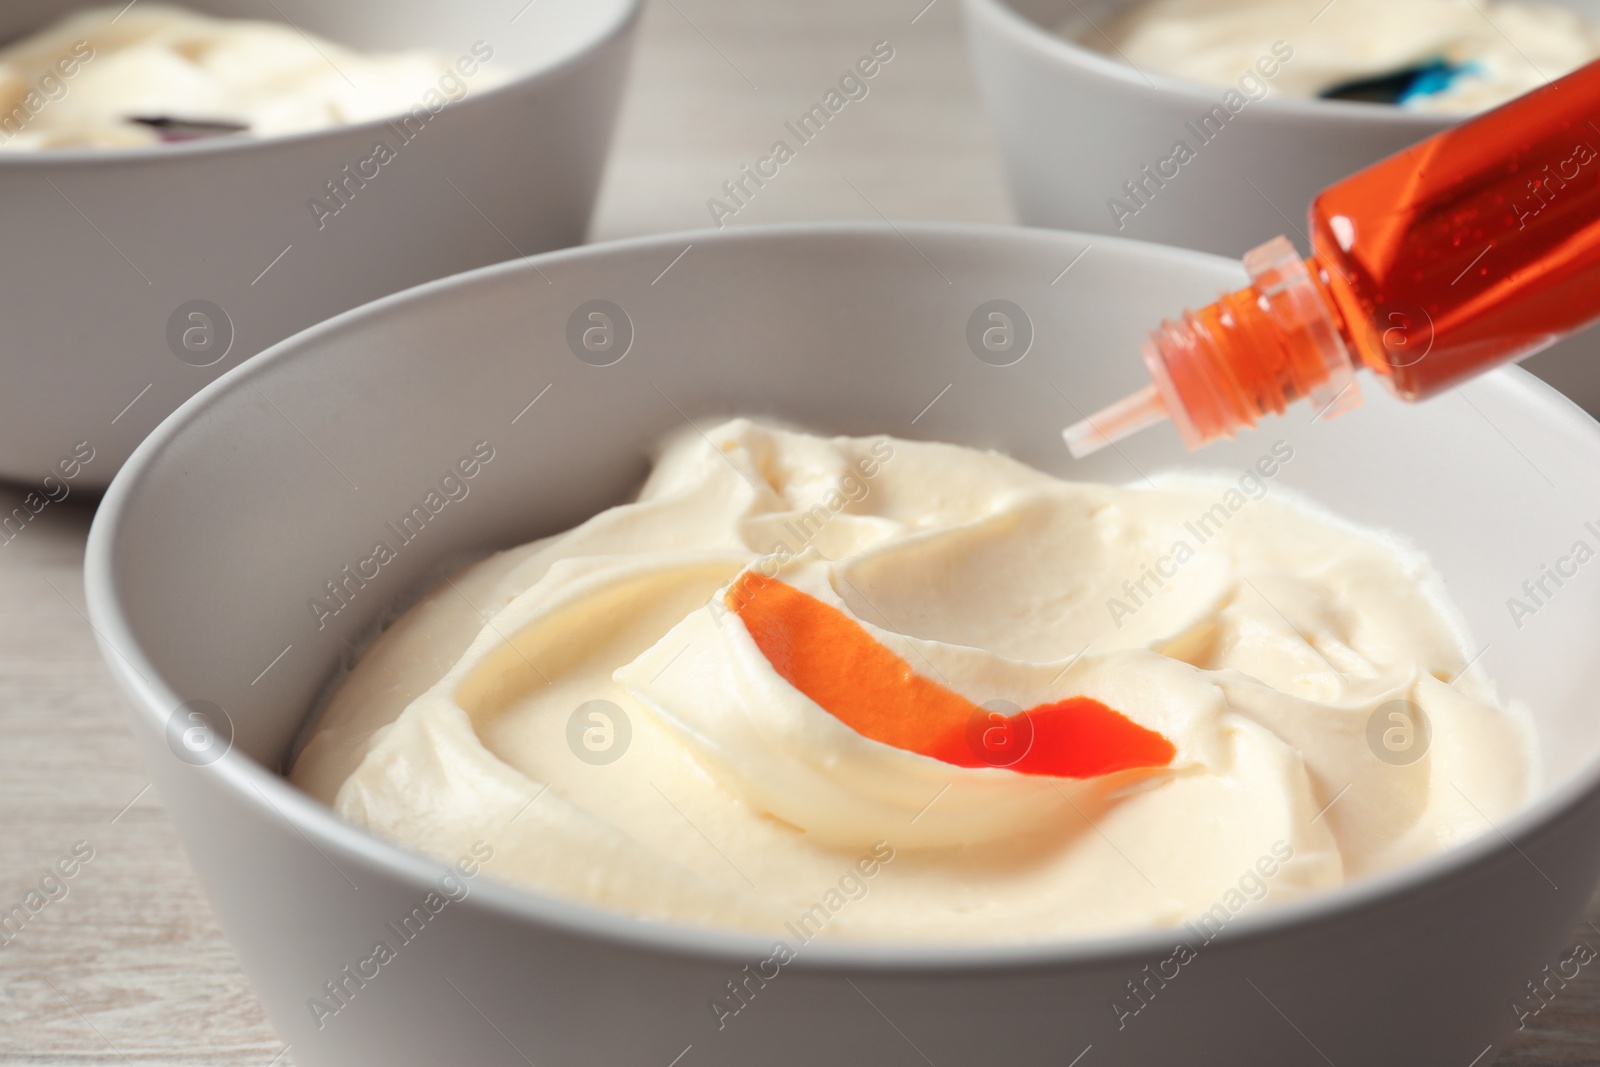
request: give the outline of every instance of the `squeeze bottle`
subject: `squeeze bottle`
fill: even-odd
[[[1500,364],[1524,358],[1600,318],[1600,62],[1596,62],[1342,179],[1319,194],[1309,208],[1311,255],[1303,260],[1285,237],[1274,238],[1243,257],[1251,285],[1160,325],[1141,347],[1152,384],[1063,431],[1072,455],[1082,457],[1164,419],[1171,419],[1191,450],[1305,399],[1318,417],[1337,415],[1361,403],[1356,370],[1365,369],[1403,401],[1420,401]]]

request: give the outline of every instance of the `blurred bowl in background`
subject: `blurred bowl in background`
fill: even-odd
[[[0,229],[11,252],[0,263],[0,477],[37,483],[85,441],[95,456],[73,478],[76,486],[104,487],[139,440],[191,394],[240,361],[292,333],[378,296],[479,265],[577,243],[585,236],[623,86],[640,0],[453,1],[189,0],[188,6],[211,15],[281,21],[363,51],[428,48],[448,58],[493,56],[477,67],[513,74],[507,83],[476,90],[465,75],[465,96],[406,116],[275,138],[219,138],[133,149],[0,153]],[[42,29],[88,1],[12,0],[0,11],[0,42]],[[389,144],[394,158],[371,164],[379,141]],[[314,212],[313,199],[337,211]]]

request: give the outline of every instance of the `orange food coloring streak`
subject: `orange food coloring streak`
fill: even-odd
[[[1173,743],[1096,700],[1082,696],[1040,705],[1007,717],[988,710],[919,673],[843,612],[781,581],[747,571],[724,597],[779,675],[843,723],[870,739],[962,767],[1003,766],[1021,773],[1082,779],[1134,768],[1167,766],[1175,755]]]

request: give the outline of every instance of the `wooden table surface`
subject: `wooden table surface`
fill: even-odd
[[[93,857],[0,954],[0,1064],[192,1064],[213,1067],[288,1067],[294,1056],[271,1031],[196,885],[179,842],[132,749],[118,702],[83,615],[82,553],[94,500],[79,491],[46,511],[0,553],[0,912],[8,911],[79,841],[93,848]],[[596,240],[703,226],[713,221],[705,204],[725,180],[766,151],[786,118],[801,112],[878,40],[888,40],[896,53],[870,90],[728,224],[812,219],[1013,221],[962,46],[956,0],[841,0],[651,0],[646,5],[630,88],[593,230]],[[1500,1056],[1504,1066],[1589,1064],[1600,1041],[1600,969],[1588,968]],[[21,490],[0,483],[0,513],[13,507]],[[1600,942],[1594,928],[1580,925],[1573,939]]]

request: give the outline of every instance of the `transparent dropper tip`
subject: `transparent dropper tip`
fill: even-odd
[[[1072,457],[1080,459],[1129,436],[1169,418],[1169,412],[1155,385],[1151,384],[1069,427],[1062,432]]]

